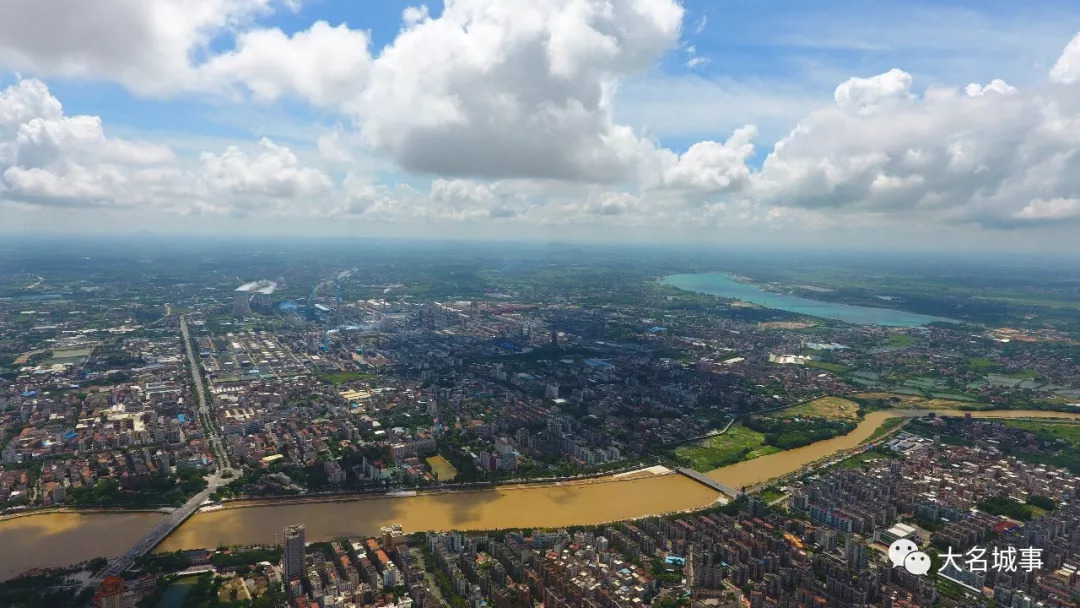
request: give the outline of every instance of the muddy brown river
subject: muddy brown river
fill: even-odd
[[[376,533],[382,525],[400,522],[407,531],[426,530],[524,528],[592,524],[703,507],[718,499],[718,493],[684,476],[674,474],[630,479],[606,478],[589,482],[495,488],[475,491],[421,494],[414,496],[385,496],[333,502],[258,505],[199,513],[186,522],[157,549],[166,551],[234,544],[272,543],[286,524],[305,522],[308,541]],[[151,513],[80,514],[63,512],[28,515],[0,521],[0,579],[9,578],[30,568],[64,565],[96,557],[118,555],[135,543],[162,516]],[[738,489],[792,473],[806,465],[863,443],[888,417],[924,415],[928,410],[892,410],[871,412],[850,434],[797,449],[781,452],[710,471],[708,475]],[[1080,414],[1033,411],[972,412],[973,417],[1044,418],[1080,418]],[[933,410],[939,415],[962,416],[965,412],[954,410]]]
[[[855,447],[867,440],[884,421],[891,417],[916,417],[934,413],[939,416],[963,416],[969,412],[949,409],[933,409],[929,410],[895,410],[875,411],[867,414],[854,430],[848,434],[795,449],[771,454],[709,471],[707,475],[737,489],[744,486],[750,486],[792,473],[811,463]],[[1080,413],[1019,410],[997,410],[999,411],[970,412],[975,418],[1061,418],[1080,419]]]

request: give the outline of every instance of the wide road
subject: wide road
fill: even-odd
[[[205,395],[205,387],[202,375],[200,362],[194,351],[187,324],[186,316],[180,316],[180,328],[189,363],[198,400],[198,411],[203,423],[204,431],[214,452],[219,470],[236,474],[230,467],[230,462],[226,451],[221,441],[219,430],[216,419],[211,410]]]
[[[149,552],[177,528],[205,502],[214,491],[234,478],[236,474],[231,467],[221,440],[215,417],[206,400],[204,383],[199,362],[194,352],[185,317],[181,316],[180,328],[198,400],[198,410],[206,436],[215,454],[216,470],[207,478],[208,484],[207,488],[192,497],[182,506],[172,512],[156,525],[128,551],[123,555],[113,560],[87,584],[97,585],[107,576],[120,574],[132,566],[137,558]]]

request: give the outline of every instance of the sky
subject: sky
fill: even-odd
[[[1067,1],[755,0],[448,0],[426,4],[389,0],[10,0],[0,3],[0,233],[370,236],[924,248],[1077,251],[1080,242],[1080,5]]]

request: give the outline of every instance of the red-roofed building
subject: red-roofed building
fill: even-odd
[[[93,604],[94,608],[135,608],[136,604],[136,600],[134,592],[126,588],[124,580],[116,576],[110,576],[105,578],[98,590],[93,599]]]

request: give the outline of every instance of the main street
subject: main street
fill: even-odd
[[[198,401],[198,410],[206,437],[215,455],[216,469],[207,479],[208,487],[189,499],[185,504],[170,513],[123,555],[113,560],[93,579],[88,581],[88,585],[97,585],[107,576],[120,574],[132,566],[138,557],[147,553],[161,542],[202,506],[213,492],[233,479],[237,473],[230,466],[226,451],[222,443],[215,418],[207,401],[201,369],[187,326],[186,317],[181,316],[180,323],[182,338],[186,352]]]
[[[236,473],[230,467],[230,462],[221,440],[217,423],[206,398],[201,365],[195,353],[193,342],[190,337],[186,319],[186,316],[180,316],[180,328],[198,400],[198,412],[202,420],[204,431],[214,453],[220,472],[228,471],[231,475]]]

